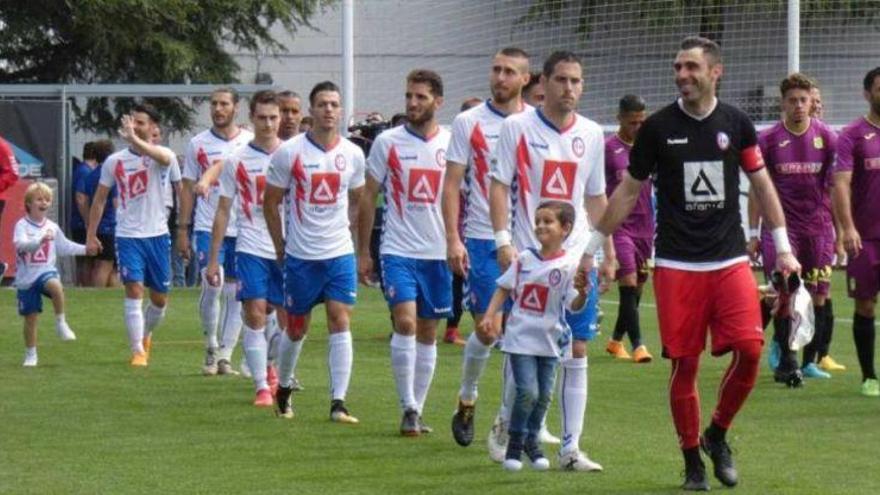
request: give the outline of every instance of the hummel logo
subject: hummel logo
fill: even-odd
[[[689,138],[686,137],[682,138],[668,138],[667,140],[667,144],[670,145],[677,145],[688,144],[688,139]]]

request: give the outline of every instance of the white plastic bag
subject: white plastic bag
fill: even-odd
[[[789,343],[791,351],[798,351],[803,347],[811,342],[813,338],[815,330],[815,317],[813,307],[812,298],[802,283],[798,289],[790,300],[791,330],[789,337]]]

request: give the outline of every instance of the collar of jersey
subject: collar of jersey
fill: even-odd
[[[321,151],[326,153],[334,149],[341,141],[341,137],[337,135],[337,138],[333,145],[326,149],[312,137],[311,131],[306,132],[306,138],[308,141],[310,143]]]
[[[566,253],[565,249],[561,249],[560,251],[553,255],[546,258],[542,257],[539,250],[532,248],[528,248],[538,260],[544,261],[548,261],[556,259],[563,257]]]
[[[718,105],[718,101],[717,97],[713,97],[713,103],[711,109],[706,114],[702,116],[698,116],[691,113],[686,110],[683,104],[683,100],[679,97],[676,101],[679,108],[684,114],[693,119],[697,121],[702,121],[706,119],[713,114]]]
[[[32,225],[36,227],[41,228],[46,225],[48,218],[44,218],[42,223],[40,224],[37,223],[31,220],[31,219],[27,213],[24,217],[27,222]]]
[[[431,136],[423,136],[414,130],[410,128],[409,124],[405,124],[404,127],[405,131],[411,135],[425,142],[429,142],[441,131],[439,125],[437,129]]]
[[[127,148],[130,153],[138,157],[141,157],[142,155],[138,153],[133,149],[130,147]]]
[[[795,132],[786,126],[784,119],[780,121],[782,126],[786,132],[795,137],[800,137],[804,135],[809,131],[813,124],[813,117],[807,117],[811,120],[808,125],[803,132],[799,133]]]
[[[573,127],[577,120],[576,114],[573,114],[573,119],[572,117],[571,123],[560,129],[543,114],[542,108],[538,107],[535,112],[536,114],[542,122],[553,130],[560,134],[562,134],[566,132]]]
[[[274,150],[269,151],[265,150],[254,143],[254,141],[250,141],[248,144],[249,147],[256,151],[266,155],[271,155],[276,149],[277,151],[278,146],[276,146]]]
[[[218,133],[212,127],[210,128],[209,129],[210,133],[216,138],[225,142],[227,142],[231,141],[237,137],[241,132],[241,128],[238,128],[238,132],[234,135],[228,138],[227,138],[223,136]]]
[[[869,117],[866,115],[864,116],[863,117],[864,121],[868,123],[872,127],[880,129],[880,125],[878,125],[871,121]]]

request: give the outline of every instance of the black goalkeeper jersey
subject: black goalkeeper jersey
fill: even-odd
[[[687,263],[723,262],[745,255],[745,240],[741,223],[739,193],[740,169],[753,172],[762,167],[755,128],[743,112],[719,101],[711,114],[699,120],[685,113],[676,102],[650,116],[640,130],[631,152],[629,172],[632,177],[643,181],[653,174],[657,201],[656,258]]]

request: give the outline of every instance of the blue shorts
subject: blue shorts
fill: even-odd
[[[590,285],[591,289],[584,307],[581,311],[574,313],[566,312],[565,316],[566,322],[571,329],[573,340],[590,341],[594,339],[598,328],[597,322],[598,312],[599,293],[598,286],[598,273],[595,269],[590,272]]]
[[[338,257],[322,260],[306,260],[287,255],[285,259],[284,287],[285,301],[285,307],[290,315],[301,315],[308,314],[313,307],[327,300],[335,301],[349,305],[355,305],[357,293],[357,277],[355,257],[352,253]]]
[[[156,237],[144,238],[116,237],[117,262],[123,283],[129,283],[133,282],[142,283],[147,287],[160,293],[165,293],[169,291],[171,278],[170,255],[171,243],[169,234],[164,234]]]
[[[496,281],[502,274],[497,262],[497,251],[494,240],[489,240],[470,238],[466,238],[465,243],[470,263],[465,289],[467,307],[472,313],[481,314],[485,312],[497,287]]]
[[[236,267],[236,237],[232,237],[226,236],[221,244],[218,256],[218,262],[223,268],[225,278],[238,278]],[[211,233],[202,231],[194,231],[195,250],[200,271],[204,270],[209,261],[211,244]]]
[[[59,278],[57,271],[51,271],[43,274],[36,279],[28,289],[21,289],[17,290],[18,310],[20,316],[24,316],[42,312],[42,296],[49,296],[45,289],[45,285],[49,280]]]
[[[445,260],[426,260],[390,255],[381,255],[381,271],[386,300],[391,308],[402,302],[416,301],[417,307],[417,317],[423,319],[440,319],[452,317],[452,274]]]
[[[278,306],[282,305],[284,300],[283,289],[283,272],[276,259],[270,259],[243,252],[236,252],[236,272],[238,276],[238,287],[236,296],[239,301],[258,299],[267,300],[270,304]]]

